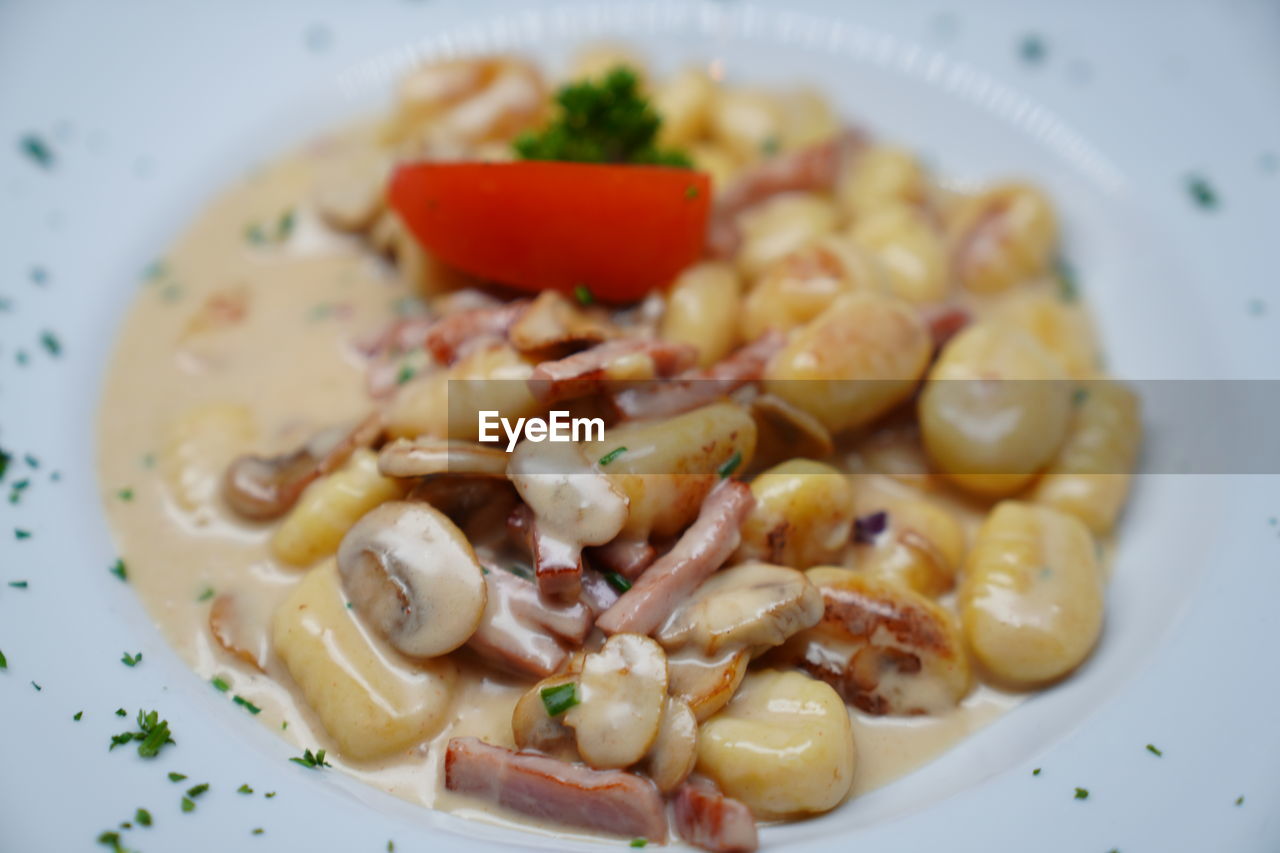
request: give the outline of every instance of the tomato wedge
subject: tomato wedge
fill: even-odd
[[[525,161],[510,163],[416,163],[400,166],[391,178],[389,201],[418,241],[438,259],[470,274],[526,290],[556,289],[570,294],[585,286],[594,298],[612,302],[632,302],[672,280],[680,270],[699,259],[702,253],[710,207],[710,180],[705,173],[670,167]]]

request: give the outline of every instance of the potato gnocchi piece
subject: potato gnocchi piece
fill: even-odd
[[[717,471],[736,458],[735,470],[745,470],[750,464],[756,441],[756,425],[746,409],[734,403],[717,403],[669,418],[625,423],[607,431],[604,442],[592,443],[602,448],[602,455],[619,447],[627,448],[603,468],[617,490],[629,499],[629,515],[619,536],[634,539],[676,535],[696,517],[706,496],[721,477]]]
[[[812,322],[794,332],[785,348],[770,361],[765,371],[765,390],[817,417],[833,433],[865,425],[911,396],[928,365],[932,347],[928,333],[915,310],[902,300],[877,294],[861,292],[840,297]]]
[[[1009,500],[997,505],[983,524],[967,560],[959,601],[966,638],[976,657],[993,675],[1019,686],[1039,685],[1058,678],[1074,669],[1091,653],[1103,624],[1103,580],[1092,538],[1081,520],[1051,508]]]
[[[400,752],[431,737],[448,718],[458,670],[447,657],[409,664],[363,629],[346,605],[334,564],[327,563],[310,571],[276,611],[272,628],[274,649],[343,756],[355,760],[372,760]]]
[[[704,136],[709,123],[711,106],[716,93],[715,85],[704,70],[690,67],[676,73],[656,88],[651,101],[662,121],[658,136],[658,146],[681,148],[693,143]]]
[[[730,186],[737,175],[741,165],[735,156],[723,146],[709,142],[696,142],[686,148],[695,169],[710,174],[713,193],[717,193]]]
[[[886,276],[890,293],[915,304],[940,302],[946,298],[948,290],[947,258],[941,237],[920,210],[900,204],[879,208],[858,218],[849,232],[850,237],[876,260]]]
[[[1008,183],[994,187],[957,205],[948,224],[952,263],[961,284],[974,293],[996,293],[1043,274],[1048,268],[1057,249],[1058,237],[1056,217],[1050,201],[1039,189],[1024,183]]]
[[[746,804],[758,819],[771,819],[830,810],[844,800],[851,788],[857,759],[850,718],[839,696],[826,684],[796,672],[766,670],[749,675],[730,703],[719,713],[699,726],[697,771],[713,779],[725,794]]]
[[[1142,430],[1139,399],[1128,387],[1112,379],[1086,384],[1076,392],[1078,400],[1069,432],[1057,456],[1040,478],[1031,493],[1031,501],[1050,506],[1079,518],[1096,535],[1109,534],[1125,501],[1140,445]]]
[[[821,314],[837,296],[861,290],[879,290],[882,285],[881,273],[872,260],[845,236],[830,234],[785,256],[764,272],[744,299],[741,312],[742,332],[745,339],[754,340],[770,328],[785,332],[809,322]]]
[[[271,551],[276,558],[289,565],[305,567],[335,553],[344,535],[366,513],[384,502],[397,499],[404,493],[405,485],[402,481],[379,474],[376,453],[366,448],[358,448],[342,468],[308,486],[297,503],[277,528],[271,540]]]
[[[968,491],[985,496],[1005,496],[1019,490],[1053,459],[1064,439],[1070,419],[1072,390],[1060,365],[1033,337],[1013,327],[989,320],[967,327],[947,344],[930,373],[917,405],[924,444],[931,458],[949,478]]]
[[[883,514],[884,527],[879,533],[863,533],[854,550],[855,567],[871,575],[891,580],[926,596],[935,597],[950,590],[965,554],[966,540],[964,528],[955,514],[935,502],[923,499],[890,497],[872,494],[858,500],[859,527],[868,526],[864,522]]]
[[[959,625],[947,610],[923,595],[891,581],[839,567],[816,567],[805,574],[821,591],[826,609],[818,625],[796,636],[779,653],[833,686],[849,704],[873,715],[917,715],[943,712],[956,706],[969,690],[972,678]]]
[[[710,658],[726,650],[742,648],[757,650],[779,645],[797,632],[815,624],[822,615],[822,597],[803,574],[795,570],[760,562],[748,562],[718,571],[706,581],[676,610],[657,634],[658,641],[670,651],[692,646]]]
[[[698,366],[707,367],[721,360],[733,350],[738,341],[740,296],[741,286],[733,266],[720,262],[704,262],[684,270],[670,287],[659,334],[665,340],[692,345],[698,351]]]
[[[883,145],[875,145],[860,154],[844,171],[837,186],[837,197],[843,212],[857,222],[885,207],[905,206],[920,206],[926,202],[928,194],[927,179],[916,157],[904,149]]]
[[[791,151],[808,148],[832,140],[840,134],[842,127],[839,117],[824,96],[814,89],[802,88],[797,90],[785,92],[779,99],[782,112],[782,123],[780,145],[781,151]]]
[[[821,196],[802,192],[791,192],[777,195],[750,208],[738,217],[742,243],[736,258],[739,269],[748,279],[754,279],[785,256],[835,231],[837,219],[834,203]]]
[[[230,461],[253,445],[257,437],[257,431],[248,408],[242,405],[229,403],[211,403],[196,406],[186,410],[166,431],[158,465],[169,496],[183,512],[198,514],[197,522],[207,523],[210,519],[224,472]]]
[[[757,159],[780,145],[783,132],[783,109],[777,98],[757,89],[723,89],[715,90],[710,109],[710,134],[712,139],[732,151],[741,160],[748,161]]]
[[[1029,290],[1012,293],[992,313],[992,319],[1021,329],[1036,339],[1061,365],[1068,376],[1074,379],[1089,379],[1097,376],[1099,367],[1097,342],[1092,323],[1084,307],[1075,303],[1069,303],[1046,291]]]
[[[830,465],[806,459],[791,459],[762,472],[750,484],[756,503],[742,526],[742,541],[737,554],[739,559],[754,559],[801,569],[832,561],[841,553],[848,542],[854,515],[854,489],[848,476]]]

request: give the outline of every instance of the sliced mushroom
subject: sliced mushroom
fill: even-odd
[[[486,586],[482,570],[467,539],[445,515],[427,504],[394,501],[383,504],[364,516],[345,536],[338,551],[338,566],[344,590],[357,612],[401,652],[409,656],[427,658],[445,654],[464,644],[477,629],[486,606]]]
[[[800,571],[760,562],[751,561],[716,573],[698,588],[657,633],[658,639],[669,651],[691,646],[712,657],[724,649],[771,647],[782,643],[797,632],[815,625],[823,614],[822,596]]]
[[[229,506],[242,517],[253,520],[268,520],[280,517],[294,505],[304,489],[314,480],[339,468],[357,448],[372,445],[381,433],[383,426],[380,415],[374,412],[345,434],[334,430],[322,432],[300,449],[291,453],[269,458],[253,455],[240,456],[230,464],[223,479],[223,496]]]
[[[541,691],[577,683],[576,673],[562,673],[540,680],[518,700],[513,710],[512,729],[515,745],[521,749],[534,749],[567,760],[577,759],[574,731],[563,723],[563,715],[554,717],[549,714]]]
[[[667,696],[668,681],[666,659],[662,648],[650,638],[634,634],[620,634],[610,638],[601,649],[585,658],[577,689],[578,703],[564,714],[564,723],[574,729],[579,753],[588,764],[599,769],[628,767],[643,758],[657,739]]]
[[[667,794],[675,790],[691,773],[697,758],[697,720],[688,704],[679,698],[668,697],[664,708],[657,738],[647,756],[645,769],[663,794]]]
[[[757,425],[757,461],[767,465],[773,462],[793,458],[824,459],[834,451],[834,444],[830,431],[813,416],[781,398],[771,394],[763,394],[751,400],[751,413]]]
[[[384,187],[386,182],[387,164],[382,155],[357,157],[353,156],[344,157],[326,169],[317,181],[311,195],[316,211],[325,224],[336,230],[349,233],[363,232],[370,228],[379,214],[385,209]]]
[[[211,605],[208,619],[210,631],[215,640],[224,650],[260,671],[264,671],[269,649],[269,633],[268,620],[257,626],[247,624],[246,615],[243,611],[242,600],[235,595],[224,593],[216,597]]]
[[[509,456],[501,450],[467,441],[426,438],[410,439],[400,438],[383,447],[379,454],[378,465],[380,472],[387,476],[404,478],[448,474],[490,477],[505,477]]]
[[[606,342],[558,360],[541,362],[533,371],[528,381],[531,393],[543,404],[587,396],[622,382],[646,380],[673,375],[691,366],[696,361],[696,349],[689,345],[651,339],[631,337]]]
[[[513,346],[522,352],[537,352],[560,346],[579,344],[595,344],[617,336],[617,329],[608,322],[603,312],[590,312],[577,307],[558,291],[543,291],[511,326],[508,332],[508,338]]]
[[[749,650],[739,649],[724,652],[711,659],[691,647],[668,655],[669,692],[672,696],[685,700],[699,722],[704,721],[725,706],[730,700],[745,676],[750,656]]]
[[[844,568],[818,567],[805,573],[821,591],[825,608],[821,623],[793,638],[778,654],[834,686],[846,702],[870,714],[914,715],[941,712],[954,707],[967,692],[972,677],[960,630],[951,614],[926,596],[893,582]]]

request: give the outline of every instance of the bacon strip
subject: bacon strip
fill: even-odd
[[[488,565],[486,569],[487,603],[478,628],[467,643],[473,650],[504,669],[523,674],[545,677],[557,671],[567,657],[566,644],[581,645],[592,625],[593,613],[582,601],[564,605],[550,605],[542,601],[535,585],[496,565]]]
[[[608,381],[642,380],[671,375],[688,367],[696,360],[696,350],[690,345],[653,339],[628,338],[610,341],[558,360],[543,362],[535,367],[528,381],[533,396],[544,404],[586,396],[604,389]]]
[[[723,795],[710,780],[693,776],[679,789],[674,800],[674,814],[677,834],[687,843],[715,853],[750,853],[758,848],[757,829],[753,815],[745,804]]]
[[[537,754],[517,752],[487,744],[475,738],[454,738],[449,741],[445,758],[445,785],[448,790],[475,796],[529,816],[631,838],[643,838],[656,843],[666,842],[668,827],[663,800],[656,787],[650,780],[619,770],[598,770]]]
[[[598,619],[596,624],[605,634],[630,633],[648,634],[660,627],[677,605],[727,560],[740,542],[740,526],[754,504],[754,499],[747,485],[733,480],[724,480],[713,489],[704,502],[697,520],[685,532],[671,550],[658,559],[618,601]]]
[[[612,395],[612,402],[619,414],[629,419],[673,416],[712,403],[748,383],[760,380],[769,359],[781,349],[785,342],[784,336],[775,330],[771,330],[705,370],[690,371],[669,381],[656,381],[641,387],[623,389]]]
[[[424,346],[436,361],[448,365],[457,360],[466,344],[482,337],[505,337],[509,329],[530,304],[528,300],[516,300],[501,305],[463,310],[443,317],[431,325],[424,337]]]
[[[597,563],[607,571],[615,572],[630,581],[635,580],[654,560],[657,550],[645,540],[620,538],[603,545],[588,550],[593,563]]]
[[[715,257],[728,257],[734,254],[740,241],[737,218],[743,211],[778,194],[796,191],[827,191],[833,188],[839,176],[846,154],[864,148],[867,143],[865,136],[858,131],[850,129],[829,140],[765,160],[738,177],[717,199],[708,234],[708,248]]]

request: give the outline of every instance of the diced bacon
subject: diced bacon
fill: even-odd
[[[722,794],[711,781],[700,777],[693,777],[683,784],[674,798],[674,814],[676,831],[683,840],[694,846],[716,853],[748,853],[758,848],[758,837],[754,817],[746,805]]]
[[[592,612],[582,603],[558,606],[542,603],[535,585],[496,565],[487,565],[486,569],[487,603],[477,630],[468,641],[469,647],[501,668],[521,674],[544,677],[558,671],[567,656],[564,640],[579,646],[591,626]]]
[[[423,344],[434,359],[442,364],[451,364],[459,358],[466,345],[482,338],[505,337],[508,330],[529,305],[529,300],[517,300],[495,306],[466,309],[441,318],[430,326],[425,335]]]
[[[609,382],[645,380],[672,375],[690,366],[696,360],[696,350],[690,345],[653,339],[629,338],[609,341],[558,360],[544,362],[535,367],[528,381],[531,392],[543,404],[585,396],[604,389]]]
[[[615,588],[598,572],[588,569],[583,572],[581,600],[591,611],[594,617],[606,611],[617,601],[619,594]]]
[[[672,549],[657,560],[617,602],[597,620],[597,626],[608,635],[625,632],[648,634],[660,627],[677,605],[723,564],[740,543],[740,526],[754,504],[754,499],[747,485],[733,480],[725,480],[716,486],[704,501],[698,518],[680,538]]]
[[[631,838],[643,838],[656,843],[665,843],[667,836],[667,819],[663,799],[651,780],[619,770],[598,770],[538,754],[519,752],[487,744],[475,738],[454,738],[449,741],[445,758],[445,785],[448,790],[477,797],[528,816]]]
[[[591,560],[604,570],[618,573],[630,581],[636,579],[653,561],[656,555],[656,550],[648,541],[640,539],[625,539],[619,538],[608,543],[588,550]]]
[[[575,600],[579,597],[583,567],[581,555],[582,547],[580,543],[566,541],[546,533],[535,520],[532,525],[531,537],[535,574],[539,591],[544,596],[553,601]]]
[[[761,379],[767,363],[782,347],[786,339],[777,331],[769,330],[763,335],[705,370],[689,371],[671,380],[650,382],[640,387],[621,389],[612,396],[612,401],[619,414],[628,419],[673,416],[711,403],[731,393],[744,385]]]

